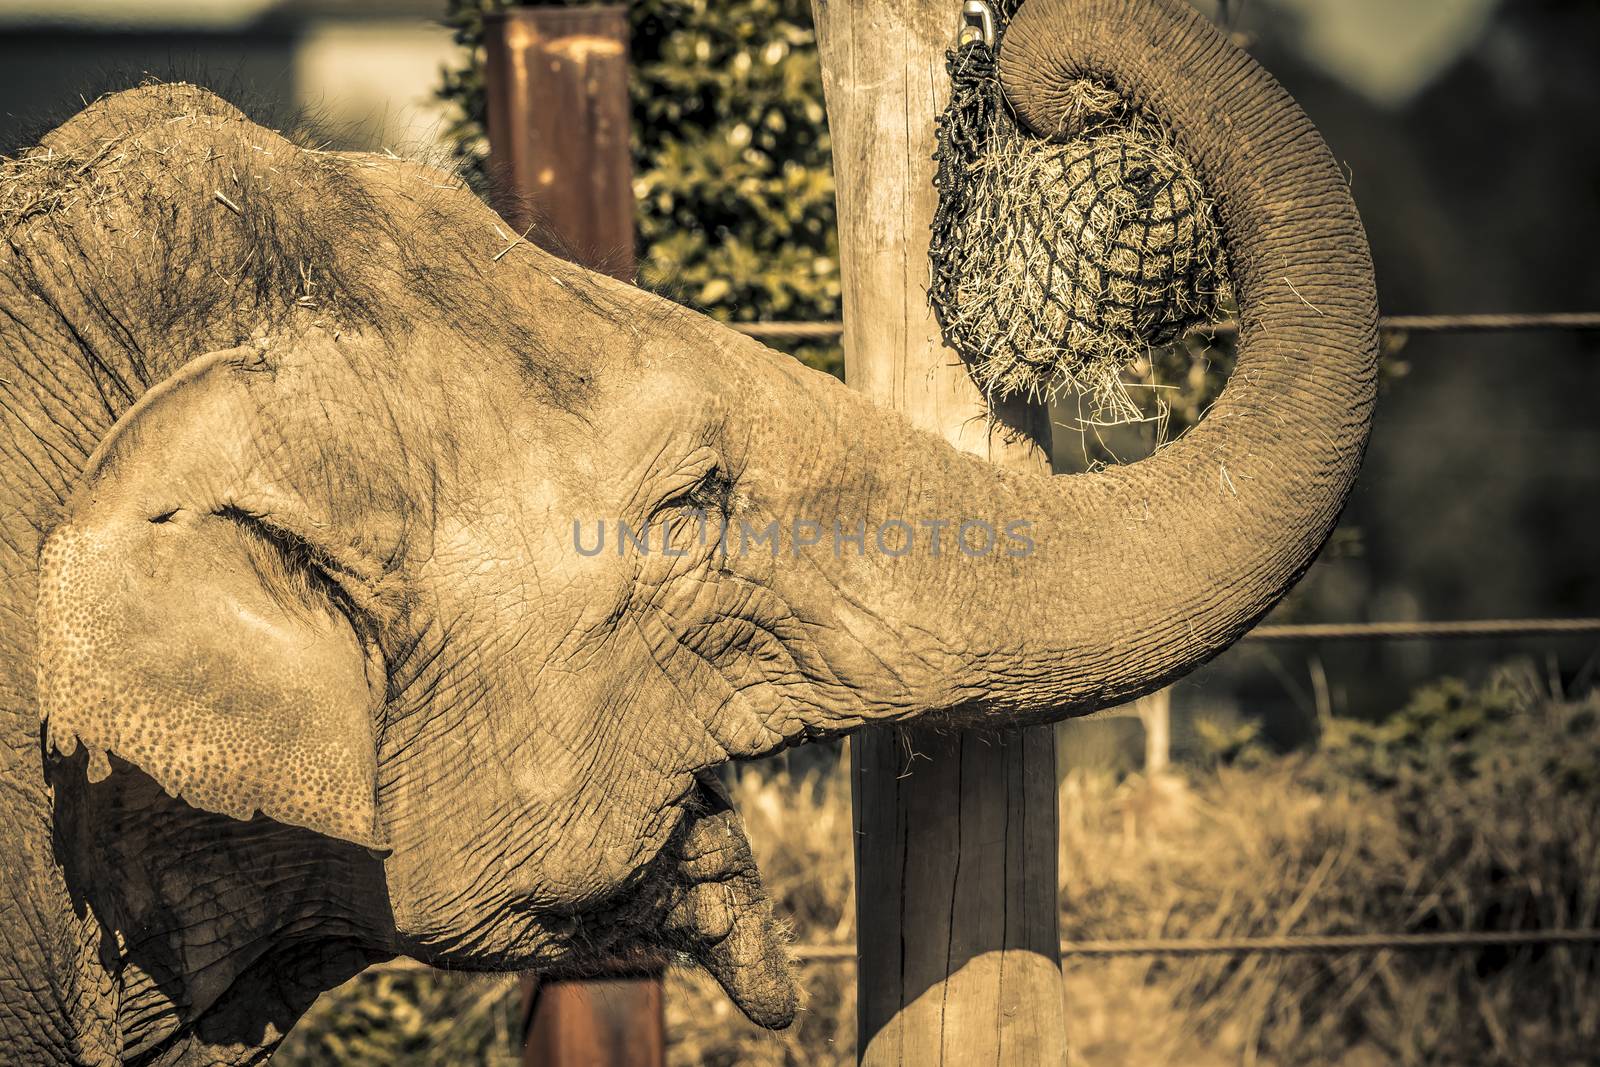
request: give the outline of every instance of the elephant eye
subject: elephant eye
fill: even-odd
[[[726,515],[730,512],[733,498],[734,484],[732,477],[719,466],[713,466],[681,497],[682,506],[705,512],[715,512]]]

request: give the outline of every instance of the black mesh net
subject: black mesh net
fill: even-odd
[[[948,344],[966,359],[979,386],[992,398],[1021,393],[1038,400],[1070,386],[1090,397],[1098,417],[1114,420],[1139,416],[1123,382],[1123,369],[1154,347],[1167,344],[1191,326],[1213,321],[1227,296],[1225,265],[1213,208],[1191,167],[1154,119],[1130,107],[1114,90],[1087,79],[1070,86],[1066,133],[1058,139],[1039,138],[1020,127],[1003,97],[993,48],[975,41],[948,54],[953,99],[939,121],[936,183],[940,197],[930,245],[932,276],[929,297]]]

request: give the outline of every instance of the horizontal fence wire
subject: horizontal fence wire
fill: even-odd
[[[1259,626],[1245,636],[1247,641],[1296,642],[1363,640],[1410,640],[1561,636],[1600,633],[1600,618],[1550,619],[1433,621]],[[1380,318],[1380,328],[1392,332],[1439,333],[1550,330],[1600,330],[1600,311],[1516,314],[1402,315]],[[733,323],[733,329],[753,337],[776,340],[832,339],[842,333],[841,322],[786,322]],[[1221,334],[1237,329],[1234,323],[1221,323],[1200,333]]]
[[[1271,642],[1299,642],[1365,640],[1421,640],[1583,635],[1600,632],[1600,618],[1530,618],[1526,619],[1500,619],[1312,624],[1267,624],[1258,626],[1243,637],[1244,641]]]
[[[729,323],[734,330],[752,337],[775,340],[832,339],[843,334],[842,322],[813,322],[769,321],[767,322]]]
[[[1393,332],[1432,333],[1532,331],[1583,331],[1600,330],[1600,312],[1567,312],[1563,313],[1524,314],[1404,315],[1380,318],[1379,328]]]
[[[1552,929],[1548,930],[1405,933],[1367,933],[1336,935],[1297,935],[1224,938],[1137,939],[1062,941],[1060,950],[1063,957],[1104,957],[1160,955],[1183,956],[1240,954],[1335,954],[1388,951],[1458,950],[1524,946],[1600,944],[1600,928]],[[834,945],[798,945],[791,950],[798,961],[816,963],[855,964],[857,950],[854,944]]]
[[[1579,331],[1600,330],[1600,312],[1557,312],[1517,314],[1404,315],[1386,316],[1379,319],[1380,329],[1392,333],[1460,333],[1526,331]],[[842,323],[837,321],[814,322],[769,321],[729,324],[737,331],[753,337],[774,340],[825,340],[840,337],[843,332]],[[1226,335],[1236,332],[1236,323],[1225,322],[1195,331],[1203,335]]]
[[[1291,935],[1248,937],[1125,939],[1064,941],[1059,946],[1062,957],[1093,958],[1152,956],[1339,954],[1391,951],[1456,951],[1503,947],[1576,946],[1600,944],[1600,928],[1557,928],[1544,930],[1500,931],[1449,931],[1418,933],[1379,932],[1332,935]],[[791,954],[798,963],[856,965],[858,947],[852,943],[837,944],[803,944],[792,946]],[[437,968],[409,959],[398,959],[371,966],[364,973],[369,975],[394,974],[449,973],[449,968]]]

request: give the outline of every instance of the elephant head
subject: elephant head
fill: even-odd
[[[783,1026],[797,1003],[781,939],[738,822],[709,773],[721,763],[916,717],[992,728],[1042,723],[1126,700],[1175,680],[1246,632],[1313,562],[1348,494],[1364,448],[1375,392],[1376,312],[1370,255],[1343,175],[1308,119],[1257,65],[1176,0],[1030,0],[1008,31],[1001,60],[1006,90],[1026,124],[1049,134],[1073,78],[1098,78],[1164,121],[1215,197],[1241,313],[1238,367],[1207,419],[1183,438],[1137,464],[1056,479],[1000,470],[964,455],[835,382],[704,318],[511,241],[457,182],[409,163],[300,150],[203,94],[173,88],[108,99],[52,136],[59,153],[142,191],[120,200],[67,195],[29,226],[27,294],[45,293],[71,361],[138,349],[152,386],[129,405],[83,390],[47,417],[87,425],[94,449],[63,478],[65,502],[41,526],[32,664],[59,810],[114,810],[129,828],[131,798],[172,795],[213,833],[293,831],[294,849],[337,851],[344,942],[453,967],[575,973],[606,959],[676,950],[700,960],[755,1021]],[[124,284],[93,299],[62,297],[55,257],[99,256]],[[56,830],[82,864],[131,851],[84,817]],[[92,901],[109,929],[133,905]]]

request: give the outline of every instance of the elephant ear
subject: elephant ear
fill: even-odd
[[[86,745],[91,781],[111,773],[108,752],[130,762],[191,806],[241,819],[260,814],[371,848],[384,848],[376,811],[374,722],[384,694],[381,665],[359,638],[331,583],[314,575],[303,553],[275,539],[269,527],[233,510],[173,506],[172,458],[225,438],[244,419],[215,355],[198,361],[177,380],[157,387],[124,416],[92,460],[79,493],[41,550],[37,610],[38,693],[47,746],[67,756]]]

